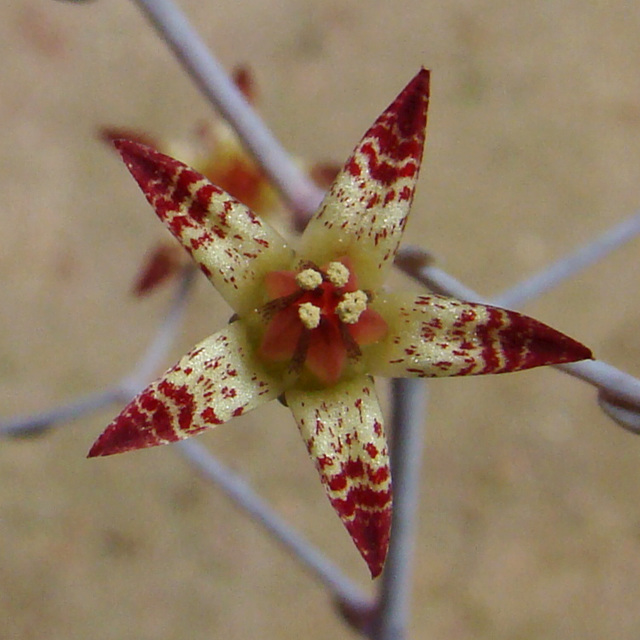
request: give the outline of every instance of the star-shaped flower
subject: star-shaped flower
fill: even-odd
[[[391,480],[383,420],[371,375],[432,377],[497,373],[590,358],[592,353],[580,343],[533,319],[507,310],[430,295],[387,293],[380,288],[397,250],[407,218],[422,157],[429,92],[429,72],[422,69],[375,122],[346,163],[302,237],[299,251],[293,251],[278,233],[246,207],[189,167],[140,143],[122,140],[116,142],[127,166],[158,215],[197,262],[205,274],[236,312],[229,326],[205,339],[165,374],[136,396],[93,445],[89,456],[100,456],[172,442],[194,435],[282,396],[291,410],[330,500],[375,577],[381,572],[387,551],[391,518]]]

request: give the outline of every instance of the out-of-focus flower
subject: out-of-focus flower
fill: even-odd
[[[129,139],[152,147],[186,163],[222,189],[257,213],[268,219],[274,218],[283,208],[277,193],[253,158],[247,153],[230,127],[224,121],[217,119],[212,124],[199,125],[191,142],[159,139],[144,132],[118,127],[107,126],[100,129],[100,137],[111,144],[115,139]],[[175,243],[159,242],[148,252],[133,287],[134,293],[139,296],[145,295],[191,264],[184,253]],[[248,68],[239,66],[233,73],[234,82],[250,103],[256,103],[257,93],[254,80]],[[329,187],[339,169],[329,164],[315,164],[309,166],[309,172],[313,180],[321,187]]]

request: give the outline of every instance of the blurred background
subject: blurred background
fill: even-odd
[[[433,252],[442,266],[485,295],[496,294],[630,215],[640,206],[640,14],[629,2],[539,2],[387,0],[366,4],[342,0],[184,0],[180,3],[228,68],[249,64],[259,87],[261,113],[290,152],[307,159],[342,163],[367,127],[422,65],[433,70],[427,149],[407,237]],[[130,127],[179,141],[215,116],[132,2],[26,0],[0,4],[0,275],[4,300],[0,308],[0,394],[3,417],[43,410],[108,385],[126,373],[145,348],[170,299],[170,287],[140,301],[130,293],[144,253],[166,234],[124,168],[96,133],[104,125]],[[594,390],[551,369],[511,375],[430,383],[411,638],[632,640],[640,635],[640,441],[612,424],[596,407]],[[354,637],[333,613],[328,595],[250,521],[167,447],[99,460],[84,459],[89,446],[120,408],[115,406],[31,440],[0,442],[0,638],[11,640],[43,639],[142,640]],[[275,404],[199,438],[234,469],[244,474],[277,509],[357,580],[370,583],[364,564],[329,506],[288,412]],[[639,377],[638,239],[524,310],[590,345],[599,357]],[[167,365],[226,321],[230,310],[202,277]],[[398,274],[393,285],[416,287]]]

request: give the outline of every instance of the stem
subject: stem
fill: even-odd
[[[401,250],[396,264],[409,275],[436,292],[470,301],[486,304],[506,303],[518,300],[523,302],[544,291],[585,266],[602,257],[621,243],[640,231],[640,213],[615,227],[596,240],[556,263],[542,274],[527,280],[538,284],[528,285],[528,294],[517,297],[518,284],[506,294],[496,296],[494,300],[485,298],[440,269],[431,265],[431,256],[416,246]],[[604,411],[621,426],[635,433],[639,433],[640,417],[640,380],[602,361],[594,360],[554,366],[556,368],[599,388],[599,402]]]
[[[640,233],[640,212],[617,224],[589,243],[570,254],[561,258],[545,269],[493,298],[493,302],[498,306],[510,308],[517,308],[529,300],[539,296],[580,271],[600,260],[623,244],[629,241]]]
[[[340,602],[357,609],[369,607],[369,599],[323,554],[308,543],[302,536],[283,520],[258,496],[244,479],[222,464],[200,444],[192,440],[187,440],[174,445],[202,474],[218,486],[227,496],[253,519],[262,525],[272,537],[282,545],[328,588]]]
[[[123,378],[119,384],[124,396],[128,400],[137,394],[151,379],[166,358],[176,336],[185,312],[189,294],[192,289],[198,269],[191,265],[187,265],[184,269],[168,311],[160,324],[150,345],[129,374]]]
[[[167,313],[160,324],[152,341],[131,372],[125,376],[114,386],[104,391],[94,393],[47,411],[29,415],[16,417],[0,423],[0,436],[23,437],[37,435],[53,427],[58,423],[73,420],[116,402],[126,402],[138,392],[149,380],[159,365],[165,358],[179,328],[186,306],[188,294],[191,289],[196,271],[192,268],[187,268],[179,283]]]
[[[431,255],[426,251],[414,245],[405,245],[398,250],[395,260],[395,265],[408,275],[428,288],[433,292],[442,295],[447,295],[471,302],[483,302],[482,296],[448,273],[432,264]]]
[[[271,181],[279,190],[294,212],[299,214],[313,212],[320,203],[323,194],[292,161],[287,153],[251,107],[207,47],[199,35],[184,15],[171,0],[134,0],[139,6],[209,101],[225,117],[245,146],[253,155]]]
[[[52,428],[58,423],[69,421],[98,410],[122,398],[121,387],[117,386],[106,390],[88,395],[46,411],[28,415],[14,417],[0,424],[0,436],[7,437],[30,437],[40,435]]]
[[[410,616],[410,602],[420,481],[420,475],[423,445],[423,433],[426,410],[425,381],[410,379],[393,379],[392,384],[392,431],[391,464],[394,492],[394,508],[389,552],[381,582],[378,602],[377,615],[372,625],[371,636],[372,640],[405,640]]]

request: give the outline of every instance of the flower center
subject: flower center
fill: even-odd
[[[346,260],[332,262],[321,268],[311,265],[299,271],[274,271],[266,275],[265,284],[270,300],[261,311],[268,321],[258,352],[264,360],[274,362],[289,362],[288,371],[299,377],[305,369],[318,381],[326,385],[335,384],[343,374],[348,361],[357,361],[362,356],[360,347],[377,342],[387,333],[387,325],[383,318],[369,306],[370,294],[357,288],[357,280]]]

